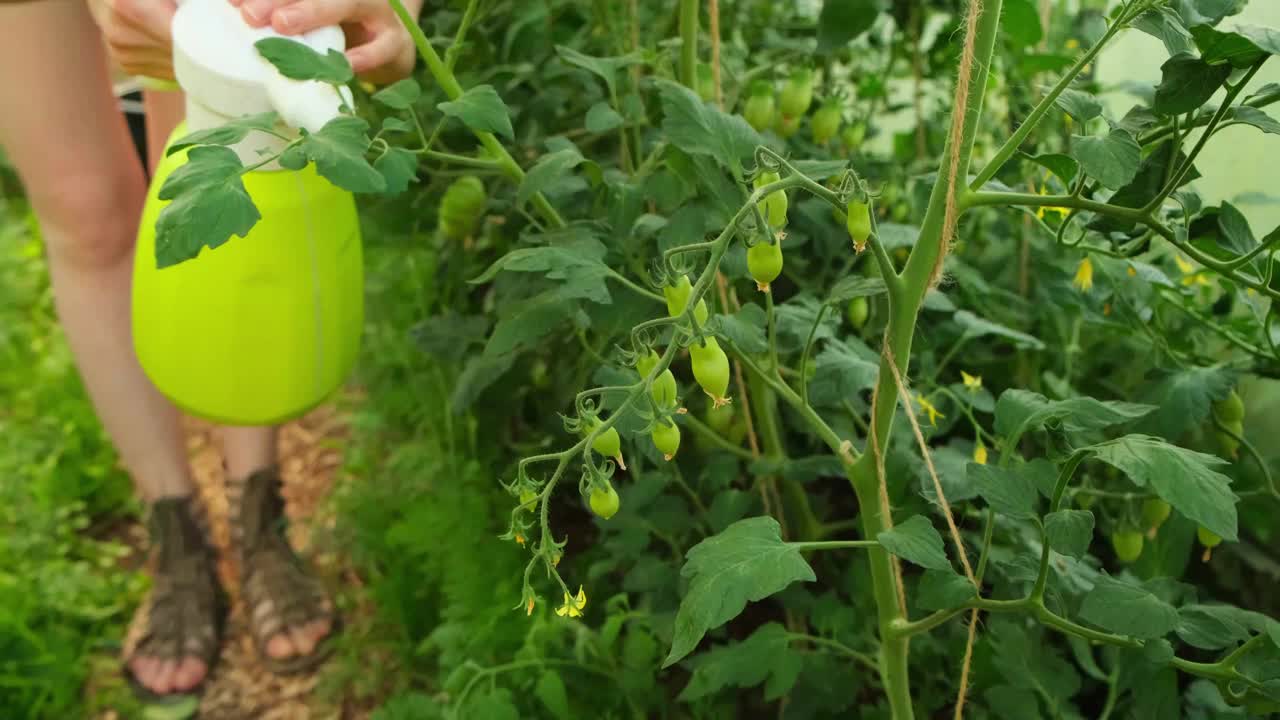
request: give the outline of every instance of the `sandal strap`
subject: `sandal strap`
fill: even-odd
[[[194,500],[186,498],[157,500],[150,508],[150,518],[154,583],[151,591],[135,618],[135,633],[126,646],[125,656],[130,658],[141,652],[151,656],[172,660],[191,655],[211,663],[218,651],[221,604],[210,547],[193,511]]]
[[[228,490],[232,535],[240,561],[241,589],[245,600],[252,633],[260,648],[277,632],[304,624],[327,614],[327,597],[319,581],[305,570],[303,562],[289,544],[285,535],[286,523],[280,477],[276,469],[272,467],[254,473],[241,483],[232,483]]]

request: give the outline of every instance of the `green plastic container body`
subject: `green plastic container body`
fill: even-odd
[[[158,168],[145,205],[136,250],[132,303],[134,343],[142,367],[159,390],[187,413],[221,424],[251,426],[276,424],[301,416],[331,396],[344,382],[358,355],[363,317],[363,266],[358,218],[353,197],[318,175],[311,165],[301,171],[254,171],[243,176],[245,185],[262,217],[246,238],[234,237],[217,249],[204,248],[196,259],[158,270],[155,260],[155,223],[166,202],[157,197],[166,178],[185,162],[185,151],[164,159]],[[186,134],[181,125],[172,137]]]

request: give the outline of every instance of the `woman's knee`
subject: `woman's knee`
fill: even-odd
[[[134,172],[124,171],[103,176],[95,175],[66,176],[55,185],[43,188],[27,188],[33,207],[42,227],[48,252],[52,260],[87,269],[115,266],[131,255],[134,246],[139,218],[146,191],[144,180],[140,172],[133,168]]]

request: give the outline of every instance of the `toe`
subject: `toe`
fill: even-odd
[[[267,640],[266,648],[268,655],[274,659],[280,660],[285,659],[294,655],[294,647],[290,639],[290,636],[282,632],[273,635]]]
[[[298,654],[304,656],[309,655],[315,648],[318,638],[309,631],[309,624],[291,629],[290,634],[295,648]]]
[[[154,684],[150,686],[151,690],[158,694],[167,694],[173,691],[174,683],[174,677],[177,667],[177,662],[173,660],[163,660],[159,662],[154,679]]]
[[[174,675],[174,690],[181,692],[186,692],[197,686],[204,679],[207,669],[203,661],[195,657],[186,657],[178,665]]]
[[[144,656],[140,656],[132,659],[129,664],[130,671],[139,683],[146,687],[151,688],[155,680],[155,659]]]
[[[332,620],[326,617],[315,620],[308,624],[307,631],[314,639],[317,643],[322,640],[330,634],[332,627]]]

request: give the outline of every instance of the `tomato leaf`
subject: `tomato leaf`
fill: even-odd
[[[789,634],[785,627],[774,621],[759,627],[748,637],[740,642],[719,646],[692,659],[693,670],[687,684],[678,697],[682,702],[692,702],[712,695],[726,688],[750,688],[766,683],[766,700],[771,700],[786,694],[794,684],[801,668],[802,655],[790,649]]]
[[[1237,540],[1237,513],[1235,505],[1239,499],[1230,488],[1230,479],[1212,469],[1227,464],[1222,459],[1169,444],[1158,438],[1140,435],[1128,435],[1093,447],[1095,457],[1125,473],[1139,487],[1149,487],[1178,511],[1226,540]]]
[[[959,607],[976,596],[974,585],[966,578],[950,570],[939,570],[929,569],[924,572],[912,598],[920,609],[928,611],[948,610]]]
[[[877,540],[888,552],[912,563],[930,569],[944,571],[954,571],[945,551],[942,538],[929,519],[922,515],[915,515],[891,529],[877,534]]]
[[[262,217],[242,182],[243,167],[237,153],[227,148],[214,145],[202,145],[191,149],[185,164],[178,168],[166,179],[159,192],[159,199],[172,201],[161,211],[156,224],[155,256],[157,268],[165,268],[196,257],[204,247],[218,248],[234,235],[244,238]]]
[[[286,77],[297,80],[315,80],[341,86],[352,80],[354,76],[351,66],[344,54],[334,49],[329,49],[326,54],[321,54],[305,44],[288,38],[278,37],[270,37],[256,41],[255,46],[260,54]]]
[[[1140,397],[1151,402],[1157,408],[1134,427],[1137,431],[1162,437],[1172,442],[1203,422],[1208,416],[1212,401],[1225,398],[1235,382],[1234,374],[1221,368],[1209,367],[1193,367],[1171,373],[1149,386]]]
[[[1085,557],[1094,532],[1095,522],[1094,516],[1091,511],[1067,509],[1055,511],[1045,516],[1044,527],[1049,546],[1053,550],[1063,555],[1078,558]]]
[[[565,178],[574,168],[583,163],[585,159],[577,149],[567,148],[542,156],[526,174],[520,185],[517,196],[518,202],[522,204],[538,193],[544,192]]]
[[[1073,138],[1071,153],[1078,161],[1086,174],[1096,179],[1107,188],[1116,189],[1122,187],[1132,181],[1137,174],[1141,161],[1141,147],[1130,133],[1122,129],[1115,129],[1105,136],[1077,136]]]
[[[1183,641],[1194,647],[1206,650],[1218,650],[1232,646],[1251,637],[1249,629],[1240,622],[1238,609],[1226,606],[1193,604],[1178,608],[1179,622],[1175,632]]]
[[[724,166],[740,170],[743,166],[743,160],[752,156],[756,147],[763,144],[763,138],[740,116],[727,114],[702,101],[694,92],[673,82],[660,80],[658,84],[663,111],[663,131],[674,146],[689,154],[710,156]]]
[[[1155,406],[1112,401],[1100,401],[1090,397],[1081,397],[1058,401],[1050,400],[1044,396],[1027,390],[1011,389],[1002,394],[996,404],[996,430],[1000,435],[1011,437],[1043,428],[1049,423],[1060,422],[1067,431],[1097,430],[1138,419],[1155,410]]]
[[[1144,588],[1104,576],[1099,578],[1093,589],[1086,595],[1080,610],[1081,618],[1110,632],[1142,639],[1158,638],[1173,630],[1178,625],[1178,615],[1176,610]]]
[[[406,190],[411,182],[417,182],[418,158],[414,152],[401,148],[393,147],[376,160],[373,167],[383,176],[386,186],[385,191],[389,194],[399,194]]]
[[[1152,109],[1161,115],[1172,115],[1191,112],[1201,107],[1221,88],[1231,71],[1231,67],[1225,64],[1211,65],[1202,59],[1190,54],[1177,54],[1162,65],[1162,80],[1156,89]]]
[[[410,110],[421,95],[421,88],[413,78],[405,78],[384,88],[373,94],[372,99],[393,109],[400,110]]]
[[[703,540],[688,551],[681,575],[689,579],[689,586],[677,613],[671,649],[662,666],[669,667],[690,653],[706,633],[739,615],[748,602],[756,601],[777,593],[797,581],[813,582],[816,576],[797,548],[781,540],[780,527],[772,517],[756,517],[737,522],[718,534]]]
[[[997,513],[1016,519],[1030,519],[1038,516],[1037,509],[1040,494],[1034,479],[1034,469],[1026,465],[1009,469],[984,464],[970,463],[967,468],[968,479],[977,489],[979,493]]]
[[[383,175],[370,164],[365,156],[370,144],[367,122],[357,117],[344,115],[330,120],[319,131],[306,135],[299,147],[308,159],[316,164],[317,171],[335,185],[351,192],[374,193],[385,191],[387,183]]]
[[[437,108],[446,115],[460,120],[473,131],[501,135],[509,139],[514,139],[514,133],[511,123],[508,108],[492,86],[485,84],[470,88],[455,100],[438,103]]]
[[[554,718],[570,718],[570,711],[568,695],[564,681],[556,671],[548,669],[540,675],[534,690],[534,694]]]
[[[190,133],[170,144],[166,154],[171,155],[187,148],[199,145],[218,145],[225,146],[234,145],[242,141],[252,132],[262,132],[275,130],[280,117],[273,111],[234,119],[219,126]]]
[[[1066,112],[1074,119],[1082,125],[1093,119],[1101,116],[1103,111],[1102,103],[1093,95],[1084,91],[1067,88],[1054,101],[1057,106]]]
[[[886,7],[884,0],[825,0],[818,21],[818,41],[817,52],[821,54],[829,54],[844,47],[849,43],[869,30]]]

